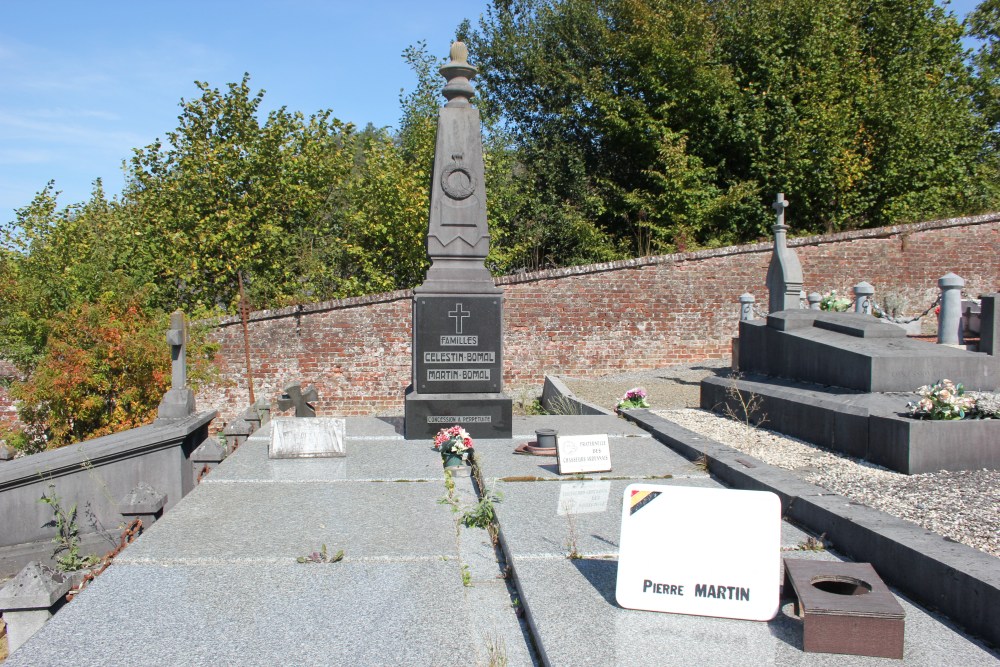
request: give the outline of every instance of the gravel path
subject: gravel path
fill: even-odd
[[[729,368],[729,360],[723,360],[585,380],[562,378],[571,391],[584,400],[612,410],[626,390],[639,385],[646,388],[655,413],[684,427],[756,457],[770,464],[792,471],[806,481],[892,515],[912,522],[943,536],[1000,557],[1000,471],[990,470],[927,473],[918,475],[905,475],[761,428],[749,427],[743,423],[698,409],[700,379]]]

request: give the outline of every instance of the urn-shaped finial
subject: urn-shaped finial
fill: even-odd
[[[475,95],[475,91],[469,80],[474,78],[478,70],[468,63],[468,49],[462,41],[457,41],[452,44],[450,52],[450,62],[440,68],[440,73],[446,78],[447,82],[443,89],[444,96],[449,100],[446,106],[465,106],[470,104],[470,100]]]

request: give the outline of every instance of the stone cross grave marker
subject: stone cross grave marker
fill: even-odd
[[[786,234],[788,228],[785,224],[785,210],[790,203],[784,199],[784,193],[778,193],[775,201],[772,205],[776,212],[776,223],[772,228],[774,235],[774,247],[767,274],[766,281],[769,292],[769,312],[799,308],[803,279],[801,266],[795,252],[787,247]]]
[[[304,391],[299,383],[295,383],[285,387],[284,392],[277,401],[277,406],[279,410],[286,410],[294,406],[295,410],[295,417],[306,418],[312,418],[316,417],[316,412],[312,404],[318,400],[318,393],[314,385],[308,386]]]
[[[166,334],[166,339],[171,348],[171,388],[165,395],[158,408],[158,419],[173,419],[184,418],[194,413],[195,409],[195,400],[193,391],[187,387],[186,370],[186,345],[188,336],[185,316],[182,311],[178,310],[171,313],[170,328]]]

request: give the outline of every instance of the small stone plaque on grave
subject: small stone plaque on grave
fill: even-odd
[[[750,620],[767,621],[774,617],[779,607],[780,547],[780,501],[772,492],[671,486],[638,483],[629,485],[624,492],[616,596],[617,602],[624,608]]]
[[[557,508],[557,515],[562,516],[573,514],[596,513],[606,512],[611,486],[610,481],[582,481],[580,482],[567,482],[560,484],[560,493]]]
[[[269,459],[289,458],[307,458],[340,457],[346,456],[345,437],[345,420],[341,418],[276,418],[271,421],[273,425],[269,447]]]
[[[606,434],[590,435],[558,436],[557,441],[558,474],[572,474],[590,472],[606,472],[611,470],[610,445]]]

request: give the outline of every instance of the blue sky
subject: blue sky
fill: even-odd
[[[308,114],[329,107],[339,119],[357,124],[394,125],[398,121],[400,88],[410,88],[415,81],[400,55],[406,47],[425,39],[431,52],[444,58],[461,19],[478,20],[489,0],[309,0],[175,1],[149,0],[82,2],[75,0],[0,0],[0,224],[14,220],[14,209],[24,206],[53,178],[65,204],[87,200],[94,179],[102,177],[107,194],[118,194],[123,184],[121,165],[134,148],[144,146],[176,127],[180,99],[197,97],[196,79],[220,88],[250,72],[253,90],[265,89],[264,111],[281,106]],[[975,6],[975,0],[959,0],[949,6],[961,16]]]
[[[433,55],[446,56],[457,25],[466,17],[476,23],[488,0],[330,0],[156,1],[0,0],[0,224],[14,220],[14,209],[25,205],[53,178],[63,205],[88,199],[93,179],[101,177],[108,194],[118,194],[123,184],[121,165],[133,148],[145,146],[177,126],[180,100],[198,97],[195,79],[220,88],[250,72],[253,90],[265,89],[264,110],[283,106],[308,114],[329,107],[339,119],[357,124],[394,125],[398,122],[400,88],[411,88],[415,80],[400,54],[406,47],[424,39]]]

